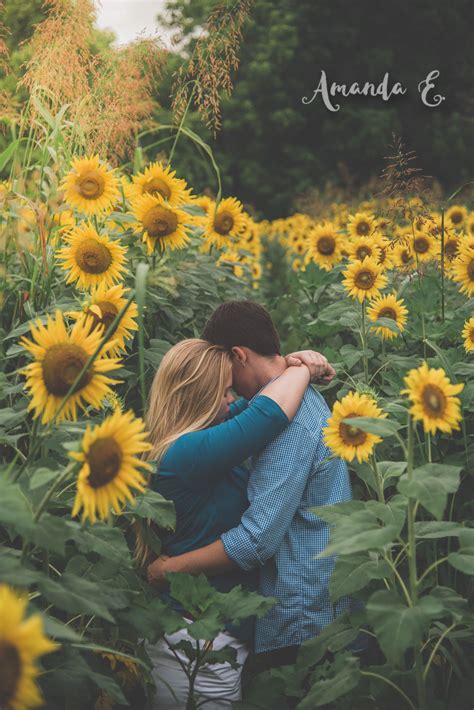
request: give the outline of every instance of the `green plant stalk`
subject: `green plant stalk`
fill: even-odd
[[[193,86],[189,99],[187,103],[185,111],[184,111],[179,125],[176,134],[170,153],[169,158],[171,164],[177,144],[180,135],[189,110],[194,96],[195,88],[195,80],[192,80]]]
[[[61,484],[70,474],[78,464],[75,460],[69,464],[60,476],[58,476],[54,482],[51,487],[46,493],[40,503],[37,510],[34,515],[33,519],[35,523],[38,523],[51,498],[55,492]]]
[[[426,446],[428,463],[432,463],[432,455],[431,438],[431,434],[430,432],[426,432],[426,440],[425,438]]]
[[[380,502],[384,504],[385,500],[383,488],[383,483],[378,467],[376,458],[374,452],[371,456],[371,463],[375,481],[377,489],[377,494]]]
[[[439,647],[444,639],[457,625],[457,623],[453,623],[452,625],[446,628],[444,632],[440,636],[437,642],[433,648],[431,653],[424,671],[424,680],[428,676],[429,669]]]
[[[146,280],[149,264],[140,263],[137,267],[135,285],[135,291],[137,295],[138,317],[139,328],[138,331],[138,353],[139,373],[138,378],[140,390],[142,406],[142,413],[145,414],[146,406],[145,369],[145,356],[144,333],[144,311],[146,295]]]
[[[426,328],[424,314],[423,309],[421,312],[422,342],[423,348],[423,356],[425,360],[427,356],[426,349]],[[422,295],[421,278],[419,266],[418,254],[415,252],[416,261],[416,265],[417,281],[420,294],[420,302],[422,302]],[[415,236],[414,232],[413,219],[411,222],[411,227],[413,239],[413,243],[415,240]]]
[[[400,687],[384,676],[370,671],[361,671],[361,675],[363,676],[376,678],[384,682],[389,685],[399,693],[404,699],[408,705],[412,710],[417,710],[409,698]]]
[[[431,572],[436,569],[441,564],[448,560],[448,556],[446,556],[438,559],[430,565],[426,569],[423,573],[418,580],[418,585],[421,585],[420,584],[425,577]]]
[[[361,307],[362,317],[361,332],[360,330],[361,337],[361,341],[363,353],[363,360],[364,376],[365,384],[369,384],[368,362],[367,355],[367,345],[366,338],[367,334],[366,329],[366,320],[365,305],[363,300]]]
[[[445,214],[444,206],[441,207],[441,318],[443,324],[445,321]]]
[[[416,514],[415,507],[416,501],[409,496],[408,501],[407,521],[408,533],[408,547],[407,551],[409,570],[409,581],[410,595],[412,602],[412,606],[416,604],[418,597],[418,582],[417,577],[416,554],[415,518]],[[420,710],[427,710],[427,706],[426,689],[423,676],[423,662],[419,645],[414,648],[415,662],[415,672],[417,688],[418,704]],[[407,451],[408,449],[407,470],[407,476],[410,483],[413,479],[414,439],[414,427],[412,418],[409,413],[408,418]]]

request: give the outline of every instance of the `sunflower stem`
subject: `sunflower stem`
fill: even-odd
[[[365,306],[364,301],[362,301],[361,308],[362,316],[361,335],[361,339],[363,359],[364,376],[365,384],[369,384],[368,362],[367,355],[367,342],[366,338],[367,334],[366,327],[366,319]]]
[[[383,482],[379,471],[375,454],[372,454],[371,457],[372,467],[376,484],[377,490],[377,494],[380,502],[384,504],[385,500],[383,488]]]
[[[418,587],[416,557],[416,548],[415,519],[416,513],[415,508],[416,502],[414,498],[408,497],[407,525],[408,531],[408,544],[407,553],[409,569],[409,584],[412,606],[415,606],[418,598]],[[419,645],[416,645],[414,650],[415,662],[415,672],[417,688],[418,702],[418,706],[420,710],[427,710],[427,706],[426,689],[423,674],[423,661]],[[408,451],[407,464],[407,478],[410,483],[413,479],[414,441],[414,426],[412,418],[409,413],[408,418],[407,451]]]
[[[146,409],[146,405],[145,370],[145,356],[144,333],[144,310],[146,298],[146,284],[147,274],[150,264],[140,263],[137,268],[135,282],[135,290],[137,294],[138,318],[139,327],[138,334],[138,358],[139,368],[138,381],[140,389],[142,408],[142,414]]]
[[[426,447],[428,463],[432,463],[432,455],[431,438],[431,434],[430,432],[426,432]]]

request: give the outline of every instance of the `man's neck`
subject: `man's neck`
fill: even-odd
[[[273,379],[278,377],[288,368],[284,357],[278,355],[271,359],[262,357],[258,369],[257,377],[258,391],[264,387]]]

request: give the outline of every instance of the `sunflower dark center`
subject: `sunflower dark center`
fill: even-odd
[[[418,237],[414,239],[414,250],[418,253],[423,254],[429,251],[429,244],[428,240],[424,237]]]
[[[471,342],[474,343],[474,327],[472,327],[469,332],[469,337]]]
[[[105,437],[98,439],[91,445],[87,454],[86,459],[90,469],[88,480],[89,485],[95,489],[101,488],[111,482],[119,473],[123,457],[121,448],[113,437]]]
[[[401,259],[402,263],[407,264],[410,262],[412,257],[407,249],[404,249],[401,253]]]
[[[16,647],[8,642],[2,641],[0,644],[0,707],[4,708],[8,707],[15,694],[21,674],[21,659]]]
[[[358,247],[356,251],[356,255],[359,260],[363,260],[366,256],[371,256],[372,252],[371,246],[367,245],[363,245],[359,247]]]
[[[162,238],[166,237],[174,232],[178,225],[178,219],[175,213],[161,206],[153,206],[146,214],[143,220],[144,228],[152,238]]]
[[[305,248],[304,244],[300,243],[298,243],[295,247],[295,249],[296,253],[301,254],[303,253]]]
[[[322,236],[318,241],[317,245],[318,251],[322,254],[326,256],[332,255],[334,253],[336,245],[334,238],[330,236]]]
[[[376,276],[372,271],[362,270],[356,275],[355,282],[358,288],[369,290],[374,284]]]
[[[429,384],[424,387],[422,398],[425,411],[428,415],[435,416],[441,416],[446,408],[447,398],[440,388],[433,384]]]
[[[221,235],[227,235],[232,229],[234,225],[234,219],[232,215],[228,212],[224,211],[217,215],[214,221],[214,227],[215,231]]]
[[[97,171],[90,171],[78,179],[77,184],[77,190],[84,199],[94,200],[100,198],[104,192],[105,184],[103,176]]]
[[[357,224],[356,231],[358,235],[363,236],[368,235],[370,231],[370,227],[369,223],[365,221],[362,221]]]
[[[165,181],[158,177],[154,177],[149,180],[143,185],[143,192],[153,194],[160,194],[164,199],[169,199],[171,195],[171,191],[169,187]]]
[[[96,306],[100,309],[101,313],[101,318],[93,311],[89,309],[88,314],[92,317],[93,321],[93,328],[97,328],[99,325],[103,325],[105,328],[105,332],[109,328],[118,313],[118,309],[113,303],[106,301],[100,301],[94,304]]]
[[[396,320],[396,313],[394,309],[390,307],[385,307],[380,310],[379,314],[379,318],[390,318],[394,320]]]
[[[471,259],[467,269],[468,276],[470,281],[474,281],[474,259]]]
[[[455,239],[451,239],[446,242],[445,247],[445,253],[451,260],[454,259],[457,254],[459,246],[459,242]]]
[[[99,274],[105,272],[109,267],[112,262],[112,257],[108,248],[103,244],[92,238],[85,238],[78,246],[76,250],[75,259],[78,266],[83,272],[94,274]]]
[[[88,360],[88,355],[79,345],[65,343],[51,346],[47,351],[42,363],[43,380],[49,393],[58,396],[65,396]],[[72,392],[74,393],[82,389],[91,381],[93,374],[89,368],[82,376]]]
[[[355,446],[359,446],[366,442],[367,434],[358,428],[347,423],[341,422],[339,426],[339,433],[345,444]],[[344,418],[350,418],[358,416],[357,414],[349,414]]]
[[[457,211],[458,212],[453,212],[451,215],[451,222],[454,224],[459,224],[463,222],[463,215],[461,212]]]

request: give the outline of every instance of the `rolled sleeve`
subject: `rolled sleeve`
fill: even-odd
[[[313,464],[315,451],[313,439],[307,429],[294,421],[256,458],[250,477],[248,492],[250,505],[242,518],[240,525],[223,534],[221,538],[227,555],[243,570],[249,570],[263,564],[275,554],[289,528],[301,501]]]

